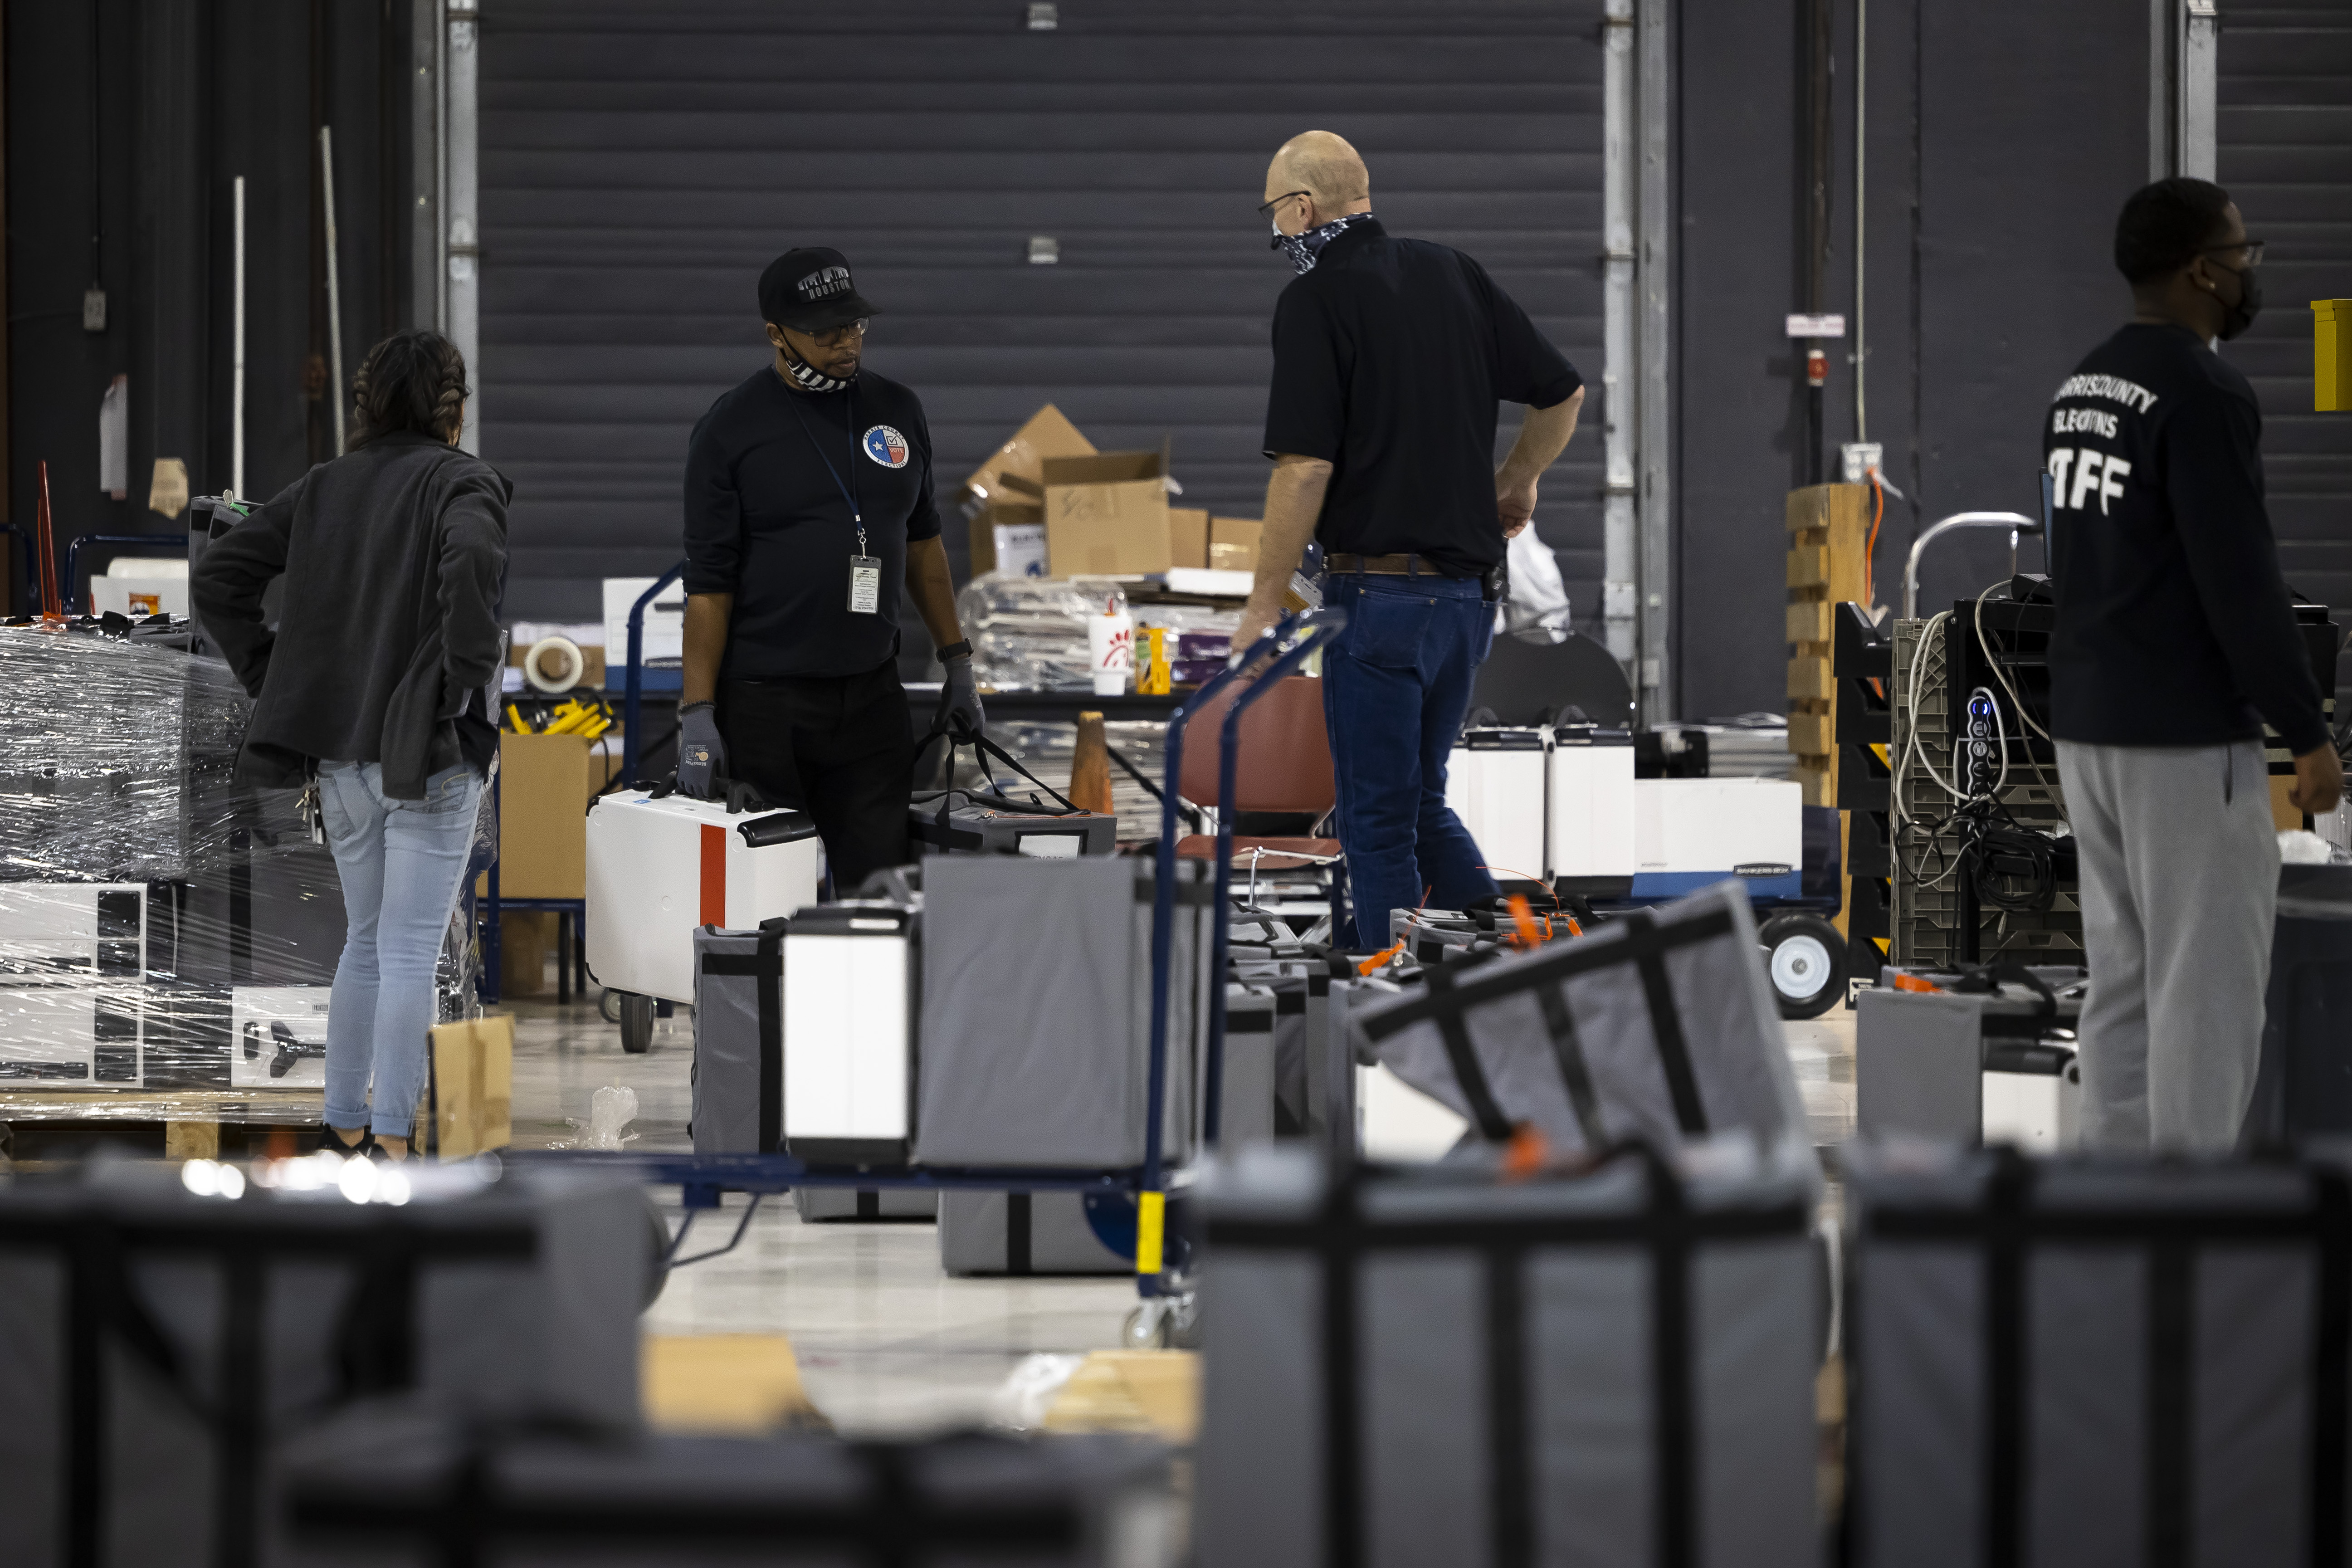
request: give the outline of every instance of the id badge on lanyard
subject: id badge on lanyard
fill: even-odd
[[[883,561],[867,553],[868,547],[860,502],[854,488],[845,483],[822,449],[795,403],[792,406],[807,437],[850,510],[856,531],[856,552],[849,558],[848,614],[878,615]],[[849,425],[855,431],[855,395],[853,391]],[[856,469],[854,458],[851,471],[854,479]]]
[[[847,609],[851,614],[870,615],[878,614],[882,563],[880,559],[866,554],[866,534],[861,526],[858,531],[858,552],[850,558],[850,580]]]

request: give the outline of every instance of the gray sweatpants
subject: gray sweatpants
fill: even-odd
[[[2263,1026],[2280,862],[2263,751],[2257,742],[2197,748],[2116,747],[2060,742],[2056,748],[2067,809],[2077,845],[2090,984],[2079,1029],[2083,1089],[2082,1131],[2085,1146],[2128,1152],[2226,1152],[2233,1147],[2252,1092]]]

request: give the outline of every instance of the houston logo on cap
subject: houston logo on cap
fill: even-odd
[[[865,452],[873,461],[888,468],[897,469],[905,467],[908,457],[908,448],[905,437],[893,426],[879,425],[869,429],[862,437],[862,446]]]
[[[824,268],[802,279],[797,285],[798,291],[804,300],[814,300],[849,290],[851,287],[851,275],[845,267],[834,266]]]

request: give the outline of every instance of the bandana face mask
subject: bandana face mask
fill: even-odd
[[[1317,264],[1321,251],[1350,226],[1370,219],[1370,213],[1347,215],[1295,236],[1285,235],[1276,226],[1269,248],[1277,248],[1286,252],[1297,273],[1302,275],[1311,270]]]

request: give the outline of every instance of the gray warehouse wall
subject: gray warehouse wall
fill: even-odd
[[[1919,0],[1868,0],[1866,193],[1867,420],[1894,488],[1875,562],[1879,601],[1898,603],[1904,558],[1920,526],[1959,510],[2037,510],[2040,415],[2068,368],[2128,316],[2128,295],[2109,258],[2114,214],[2147,173],[2147,0],[1993,0],[1965,7]],[[1679,713],[1695,718],[1782,708],[1784,495],[1805,479],[1801,351],[1785,339],[1784,315],[1803,308],[1800,209],[1805,188],[1799,134],[1803,0],[1732,6],[1686,0],[1677,11],[1675,344]],[[1835,5],[1830,285],[1822,308],[1853,320],[1854,5]],[[2008,566],[2004,542],[1938,545],[1923,577],[1923,605],[1973,593]],[[1834,479],[1837,444],[1854,438],[1852,335],[1832,342],[1824,442]]]
[[[754,287],[765,262],[795,244],[839,247],[878,306],[867,362],[925,399],[951,553],[961,555],[964,524],[946,504],[967,474],[1042,403],[1054,402],[1102,447],[1157,447],[1168,437],[1189,503],[1234,516],[1259,514],[1270,310],[1290,274],[1253,210],[1269,154],[1288,134],[1318,125],[1349,136],[1370,161],[1375,211],[1392,230],[1455,244],[1477,257],[1598,386],[1600,375],[1601,0],[1380,0],[1326,16],[1287,6],[1100,0],[1062,5],[1054,31],[1028,30],[1021,5],[912,0],[836,8],[501,0],[484,8],[482,146],[484,455],[516,479],[510,611],[550,617],[595,614],[600,576],[661,572],[677,558],[684,452],[693,422],[719,394],[767,363]],[[1537,528],[1560,555],[1580,619],[1598,622],[1601,568],[1597,400],[1592,422],[1547,482]],[[1058,241],[1056,265],[1030,264],[1032,236]]]

